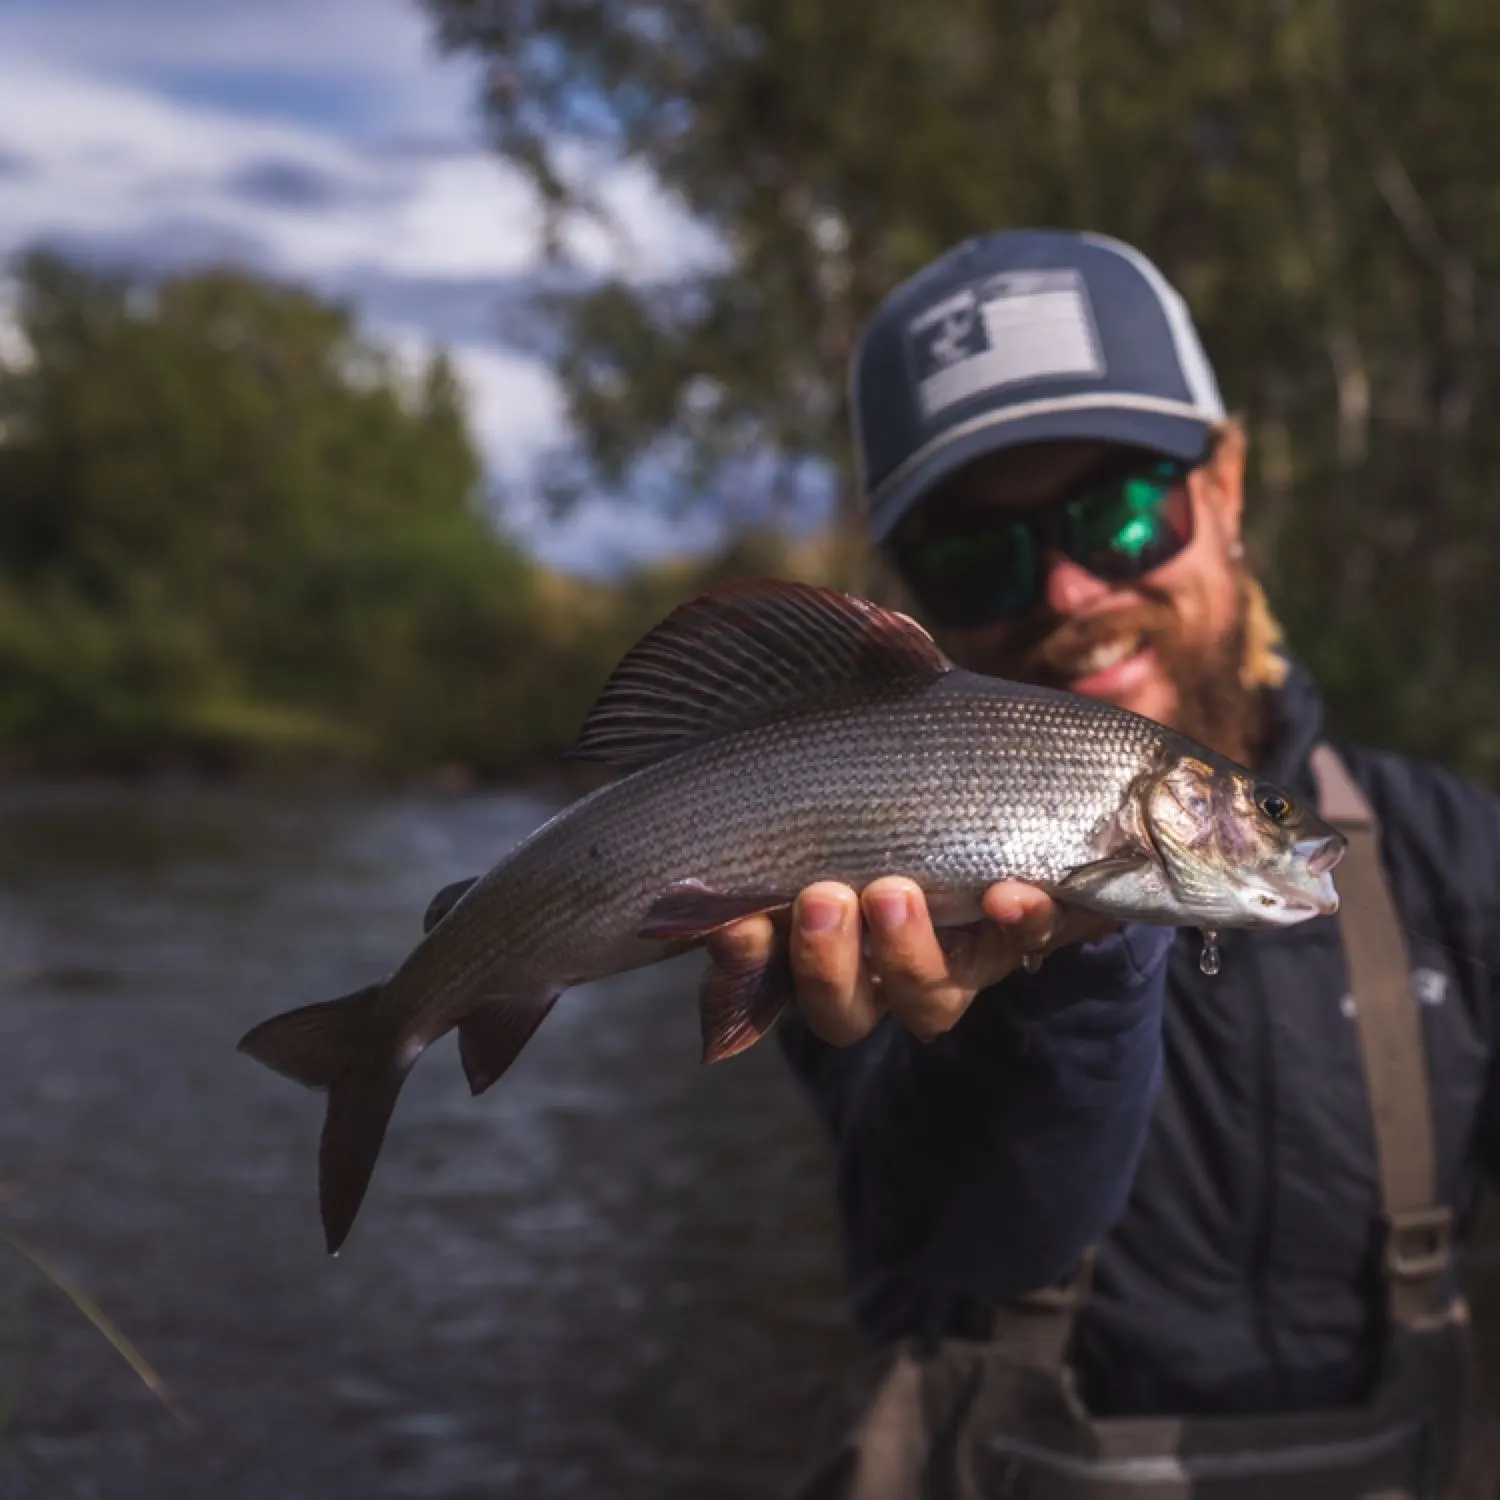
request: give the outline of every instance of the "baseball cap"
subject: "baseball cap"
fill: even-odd
[[[1027,229],[978,236],[958,245],[892,292],[873,316],[851,357],[850,382],[860,483],[873,539],[880,543],[931,487],[977,458],[1020,443],[1072,439],[1116,442],[1191,462],[1203,457],[1211,427],[1226,417],[1217,383],[1184,301],[1150,260],[1121,241],[1096,234]]]

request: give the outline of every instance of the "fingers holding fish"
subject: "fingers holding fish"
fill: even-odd
[[[1098,939],[1119,928],[1119,922],[1076,906],[1057,901],[1035,886],[1015,881],[1003,881],[989,887],[981,899],[981,907],[1013,956],[1010,968],[1030,955],[1038,959],[1062,947]],[[981,986],[996,982],[995,978],[985,978]]]
[[[880,998],[900,1023],[926,1041],[950,1030],[970,1004],[979,986],[970,983],[975,956],[959,954],[956,962],[944,948],[931,919],[923,892],[914,882],[895,876],[875,881],[862,892],[861,905],[869,933],[869,967],[878,981]]]
[[[834,1046],[850,1045],[871,1033],[885,1009],[875,994],[863,956],[859,897],[849,886],[831,882],[819,882],[804,889],[795,904],[790,934],[790,956],[798,1006],[812,1031]]]
[[[1039,955],[1107,929],[1109,924],[1092,915],[1060,905],[1039,888],[1019,882],[1001,882],[986,891],[982,907],[986,920],[960,927],[935,927],[925,893],[913,882],[893,877],[872,883],[861,898],[847,885],[821,881],[799,894],[785,938],[769,917],[756,917],[722,929],[707,941],[712,962],[722,965],[767,963],[778,941],[786,941],[798,1008],[812,1031],[833,1046],[849,1046],[870,1034],[888,1007],[902,1024],[926,1040],[946,1032],[956,1023],[978,992],[1020,968],[1029,954]]]
[[[988,939],[988,967],[1001,972],[980,975],[980,987],[993,983],[1020,964],[1026,955],[1044,953],[1057,944],[1066,920],[1066,910],[1042,889],[1019,881],[1001,881],[989,887],[981,896],[981,909],[991,925],[983,929]]]
[[[789,924],[777,925],[768,915],[748,918],[724,927],[704,939],[711,963],[720,969],[768,965],[778,943],[786,942],[797,1007],[814,1033],[833,1046],[849,1046],[871,1033],[884,1010],[874,993],[861,951],[862,936],[858,896],[849,886],[831,882],[820,882],[806,888],[797,898]]]

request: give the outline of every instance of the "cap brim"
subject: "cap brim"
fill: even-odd
[[[1000,422],[949,436],[877,494],[868,520],[872,541],[882,544],[906,514],[937,485],[976,459],[1010,448],[1041,441],[1075,440],[1109,442],[1152,450],[1190,463],[1204,457],[1212,424],[1208,417],[1182,416],[1103,406],[1048,413],[1035,413],[1007,422]]]

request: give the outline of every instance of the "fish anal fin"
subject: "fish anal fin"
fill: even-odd
[[[367,1012],[383,986],[378,982],[338,999],[315,1003],[275,1016],[257,1025],[240,1040],[237,1049],[276,1072],[309,1088],[328,1089],[351,1066],[363,1037]]]
[[[524,998],[508,997],[487,1002],[467,1014],[458,1024],[460,1060],[472,1094],[479,1096],[504,1074],[550,1011],[560,992]]]
[[[687,941],[699,939],[731,923],[752,916],[777,912],[790,906],[791,898],[783,893],[720,893],[694,879],[673,884],[653,902],[636,936],[646,940]]]
[[[429,903],[423,918],[423,933],[428,933],[441,922],[458,902],[478,881],[480,877],[468,877],[445,886],[436,893]]]
[[[926,684],[953,667],[923,628],[906,616],[832,589],[788,581],[746,580],[723,584],[677,609],[636,643],[618,664],[585,720],[569,758],[598,761],[620,769],[637,769],[786,709],[821,702],[831,690],[857,685]]]
[[[787,945],[779,941],[766,961],[730,960],[713,964],[703,979],[699,1001],[704,1063],[720,1062],[750,1048],[771,1028],[793,995],[793,981]]]

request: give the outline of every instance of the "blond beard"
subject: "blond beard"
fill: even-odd
[[[1182,641],[1177,616],[1166,597],[1145,591],[1138,604],[1127,610],[1036,630],[996,665],[1002,675],[1063,688],[1080,675],[1079,666],[1099,645],[1133,637],[1151,647],[1177,692],[1178,707],[1172,728],[1244,765],[1256,767],[1264,756],[1269,725],[1268,694],[1286,680],[1286,660],[1278,651],[1283,635],[1258,581],[1242,564],[1236,568],[1240,607],[1229,630],[1205,647]]]

